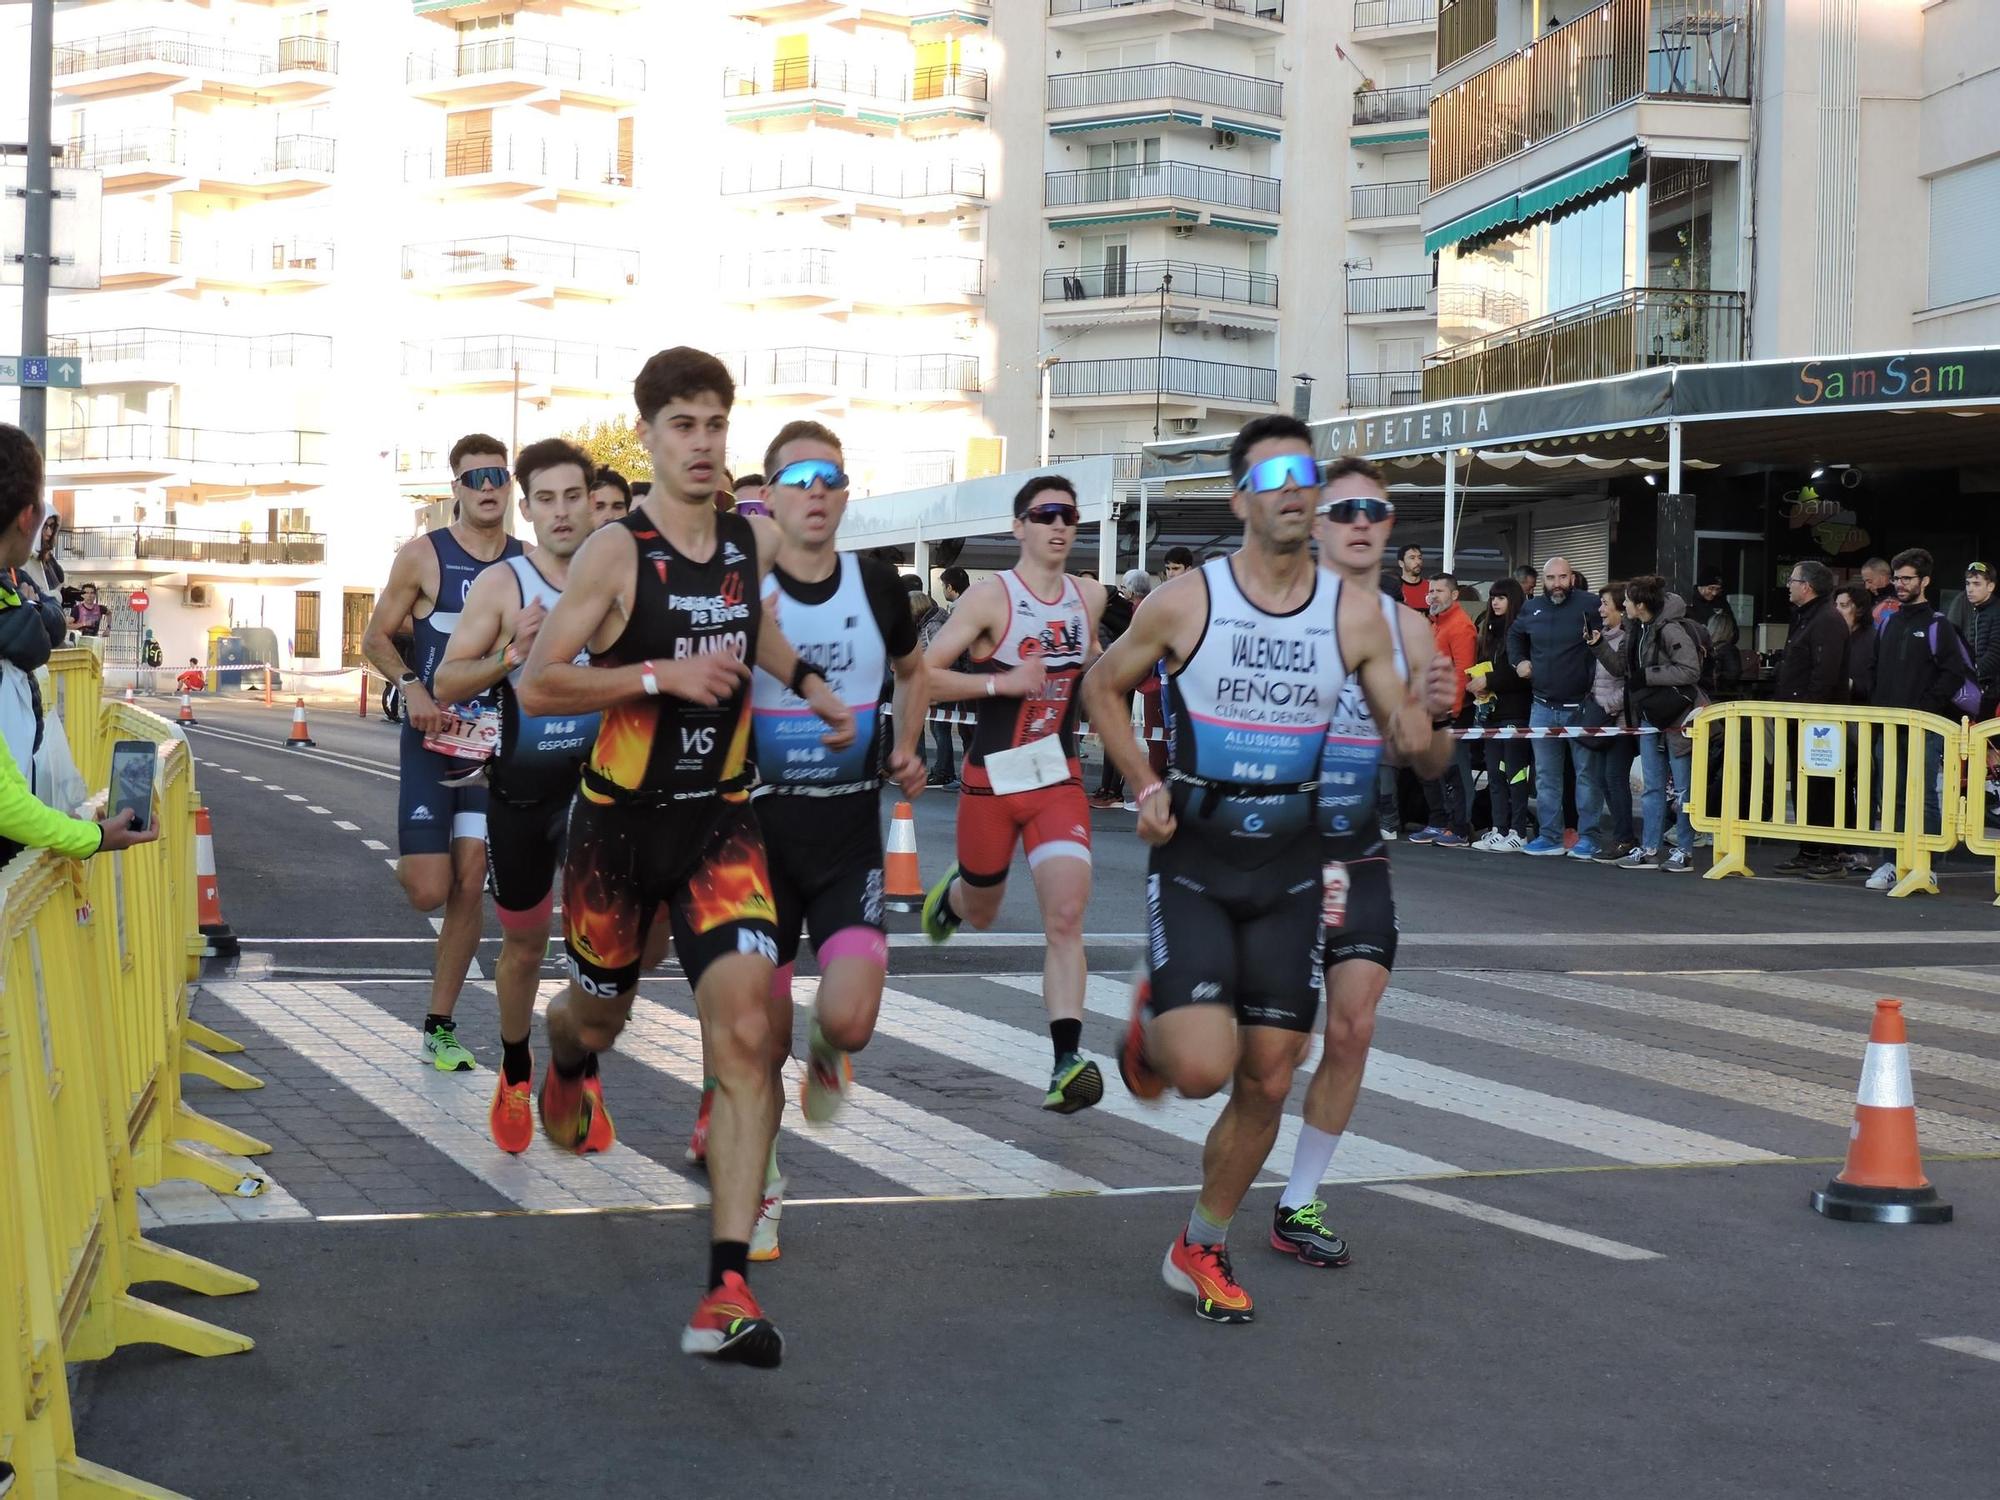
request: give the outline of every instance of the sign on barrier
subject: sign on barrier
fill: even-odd
[[[1994,860],[1995,905],[2000,907],[2000,835],[1987,824],[1985,790],[1994,756],[2000,752],[2000,719],[1990,719],[1976,726],[1965,725],[1966,757],[1965,791],[1961,811],[1961,838],[1968,850]]]

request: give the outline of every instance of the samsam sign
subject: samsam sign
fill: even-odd
[[[2000,351],[1970,350],[1902,353],[1855,359],[1818,359],[1802,362],[1719,367],[1683,367],[1676,372],[1674,408],[1679,416],[1694,416],[1737,412],[1834,411],[1865,407],[1908,407],[1929,404],[2000,400]]]

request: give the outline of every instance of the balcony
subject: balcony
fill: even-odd
[[[902,313],[939,312],[976,306],[985,294],[985,262],[977,256],[939,255],[883,263],[818,246],[757,251],[746,259],[732,254],[721,259],[721,283],[724,297],[733,304],[767,308],[816,306],[824,314],[838,317],[856,309],[887,310]]]
[[[1416,224],[1421,204],[1427,190],[1427,182],[1421,179],[1388,182],[1355,184],[1350,187],[1349,219],[1355,221],[1405,221]]]
[[[878,206],[907,217],[950,211],[954,206],[983,204],[986,196],[985,169],[950,160],[873,162],[820,155],[803,155],[730,163],[723,168],[720,189],[724,196],[755,199],[766,207],[852,214],[860,206]]]
[[[518,37],[503,36],[460,44],[441,53],[411,53],[406,56],[405,75],[412,96],[452,108],[493,105],[536,96],[568,102],[613,108],[634,105],[647,88],[646,63],[610,54],[588,54],[578,48]]]
[[[100,258],[101,288],[106,289],[143,289],[162,286],[184,279],[186,273],[182,263],[183,248],[179,232],[152,230],[113,233],[102,237]]]
[[[1347,378],[1347,406],[1353,410],[1371,410],[1389,407],[1419,404],[1424,398],[1424,380],[1422,370],[1352,373]]]
[[[69,572],[82,575],[144,576],[150,581],[169,574],[186,573],[195,578],[280,581],[309,579],[326,566],[326,539],[323,533],[283,532],[265,535],[174,527],[86,527],[62,532],[59,559]]]
[[[334,267],[334,243],[308,238],[270,241],[229,240],[186,245],[180,258],[200,287],[222,290],[249,290],[265,292],[293,292],[309,290],[330,284]]]
[[[1743,359],[1745,299],[1743,293],[1697,289],[1634,288],[1437,351],[1426,359],[1422,391],[1425,400],[1482,395],[1610,377],[1659,366]]]
[[[1413,34],[1435,28],[1439,17],[1439,0],[1354,0],[1352,19],[1353,32],[1357,39],[1372,39],[1376,35]]]
[[[321,37],[298,35],[279,38],[269,51],[229,46],[219,39],[188,32],[148,27],[101,35],[55,48],[54,69],[57,92],[72,98],[98,98],[158,90],[191,91],[246,103],[292,102],[328,91],[338,71],[338,44]]]
[[[638,250],[611,248],[523,236],[496,235],[404,246],[401,278],[421,294],[436,297],[514,296],[537,305],[552,306],[558,298],[609,301],[628,296],[638,281],[640,258]]]
[[[1352,124],[1359,126],[1383,126],[1427,119],[1431,106],[1429,84],[1414,84],[1388,88],[1357,88],[1353,95]]]
[[[1706,0],[1697,8],[1682,0],[1609,0],[1440,94],[1433,107],[1430,181],[1433,193],[1516,157],[1562,134],[1643,99],[1749,101],[1751,0]]]
[[[975,397],[981,388],[978,358],[959,354],[882,354],[809,347],[789,347],[723,355],[740,389],[763,398],[789,398],[823,401],[844,399],[895,404],[917,401],[932,405]]]
[[[1049,26],[1060,29],[1088,29],[1100,26],[1130,26],[1133,22],[1159,18],[1177,22],[1180,29],[1214,30],[1262,41],[1282,32],[1285,16],[1285,0],[1048,0]]]
[[[1200,205],[1273,216],[1279,213],[1282,182],[1277,178],[1171,161],[1142,165],[1099,167],[1045,173],[1045,210],[1051,213],[1051,227],[1073,228],[1099,222],[1134,222],[1146,219],[1171,219],[1189,223],[1200,221]],[[1110,215],[1073,212],[1081,207],[1132,204],[1135,212]],[[1211,214],[1210,221],[1225,227],[1252,227]],[[1260,226],[1267,233],[1276,228]]]
[[[850,123],[871,131],[895,129],[957,128],[967,120],[986,117],[990,80],[983,69],[944,65],[905,70],[824,57],[785,59],[761,68],[726,68],[722,79],[726,114],[732,123],[758,128],[767,123]]]
[[[204,371],[266,371],[332,368],[332,339],[324,335],[294,333],[239,335],[133,326],[50,338],[51,354],[83,359],[86,388],[111,387],[138,388],[175,386],[201,379]]]
[[[1386,318],[1399,319],[1411,314],[1428,316],[1428,296],[1432,283],[1429,273],[1355,277],[1348,278],[1346,311],[1351,318]]]
[[[1472,53],[1495,42],[1497,32],[1497,0],[1441,0],[1438,19],[1438,69],[1441,73]]]
[[[1240,304],[1277,310],[1279,279],[1274,275],[1176,260],[1140,261],[1116,266],[1084,266],[1044,270],[1043,296],[1044,303],[1078,302],[1137,297],[1156,304],[1163,278],[1171,274],[1170,303],[1183,299]]]
[[[641,362],[634,350],[543,338],[494,335],[439,339],[403,345],[403,376],[413,384],[430,390],[462,392],[510,390],[518,384],[522,395],[533,398],[557,395],[608,396],[627,392]]]
[[[1046,79],[1046,107],[1052,114],[1064,113],[1066,121],[1073,112],[1150,104],[1164,111],[1191,106],[1276,119],[1283,115],[1283,87],[1282,83],[1207,67],[1168,62],[1055,74]],[[1211,122],[1226,128],[1225,120]]]
[[[332,136],[304,134],[279,135],[268,150],[249,154],[230,149],[222,156],[195,169],[199,192],[236,197],[289,198],[331,187],[337,144]]]
[[[284,430],[243,432],[167,425],[138,424],[50,428],[45,446],[49,481],[69,485],[165,483],[196,490],[277,493],[321,484],[327,435],[319,432]]]
[[[1164,394],[1185,401],[1256,410],[1276,403],[1276,369],[1174,357],[1146,357],[1064,360],[1050,367],[1050,398],[1067,402],[1115,397],[1114,404],[1126,404]]]
[[[69,143],[63,150],[62,166],[95,170],[102,174],[105,193],[150,190],[182,182],[188,177],[188,139],[181,133],[165,127],[109,132]]]
[[[634,163],[630,151],[525,137],[494,137],[481,135],[450,140],[440,148],[405,152],[404,181],[427,184],[430,195],[441,200],[516,197],[544,206],[563,201],[618,205],[631,199]]]

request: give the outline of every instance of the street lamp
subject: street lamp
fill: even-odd
[[[1040,372],[1041,414],[1040,467],[1045,468],[1049,467],[1052,435],[1051,418],[1051,403],[1052,367],[1061,362],[1060,355],[1049,354],[1038,359],[1038,368]]]
[[[1153,427],[1153,440],[1158,441],[1161,435],[1161,405],[1164,377],[1164,358],[1163,354],[1167,295],[1171,287],[1173,278],[1171,272],[1166,272],[1163,277],[1159,290],[1159,307],[1155,373],[1156,378],[1155,409]]]

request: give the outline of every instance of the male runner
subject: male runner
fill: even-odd
[[[1320,490],[1309,430],[1294,417],[1273,415],[1249,422],[1232,443],[1233,510],[1246,527],[1241,548],[1155,590],[1085,681],[1084,696],[1114,764],[1139,788],[1139,836],[1153,846],[1148,872],[1149,954],[1121,1057],[1121,1072],[1135,1096],[1156,1099],[1168,1084],[1193,1098],[1234,1086],[1205,1144],[1202,1194],[1162,1265],[1168,1286],[1192,1296],[1198,1316],[1217,1322],[1250,1322],[1253,1300],[1234,1278],[1227,1248],[1227,1226],[1268,1153],[1318,1011],[1321,882],[1313,787],[1334,705],[1347,679],[1356,676],[1401,743],[1422,705],[1408,705],[1375,590],[1351,590],[1316,566],[1306,544]],[[1167,668],[1170,786],[1154,778],[1123,708],[1141,677],[1162,660]]]
[[[475,1060],[457,1040],[452,1014],[480,939],[486,861],[487,792],[484,784],[446,785],[469,769],[464,763],[424,747],[424,737],[442,728],[445,712],[430,685],[476,577],[490,566],[521,554],[522,543],[505,532],[510,480],[506,445],[482,433],[461,437],[450,452],[456,517],[449,526],[412,539],[399,550],[364,634],[363,653],[371,666],[399,688],[405,711],[400,750],[399,855],[396,874],[413,908],[426,913],[445,908],[435,947],[429,1007],[423,1026],[422,1054],[440,1071],[470,1071]],[[407,618],[413,620],[415,665],[406,662],[390,637]],[[487,702],[481,697],[461,705],[443,702],[475,715]]]
[[[595,469],[590,481],[590,500],[594,528],[630,513],[632,501],[632,485],[617,469],[605,466]]]
[[[1073,1114],[1102,1098],[1102,1073],[1080,1052],[1086,973],[1083,924],[1091,883],[1090,820],[1076,748],[1077,683],[1097,653],[1096,632],[1107,599],[1102,585],[1064,572],[1080,520],[1076,493],[1067,478],[1049,473],[1028,480],[1013,500],[1013,529],[1021,548],[1015,567],[967,590],[925,654],[931,698],[938,702],[972,701],[976,718],[964,761],[957,821],[957,861],[928,893],[922,907],[922,926],[933,942],[945,942],[962,922],[984,931],[999,916],[1017,837],[1025,849],[1046,933],[1044,996],[1055,1059],[1043,1108]],[[970,650],[974,672],[952,671],[952,664]]]
[[[1354,1109],[1372,1037],[1376,1010],[1390,977],[1398,940],[1388,852],[1376,818],[1376,773],[1384,758],[1383,739],[1357,681],[1350,679],[1338,699],[1320,763],[1317,808],[1323,883],[1322,935],[1327,1012],[1323,1053],[1307,1091],[1289,1179],[1274,1211],[1271,1246],[1315,1267],[1345,1266],[1350,1258],[1345,1241],[1324,1223],[1319,1188]],[[1437,651],[1428,619],[1378,586],[1394,512],[1376,466],[1352,455],[1334,462],[1326,472],[1314,532],[1320,563],[1358,596],[1374,595],[1389,627],[1395,664],[1404,680],[1424,684],[1427,711],[1437,718],[1450,710],[1456,667]],[[1419,776],[1441,775],[1454,747],[1448,731],[1440,731],[1415,763]]]
[[[495,974],[504,1060],[488,1117],[492,1136],[501,1149],[518,1155],[533,1141],[530,1035],[541,967],[549,945],[553,884],[571,800],[597,728],[597,714],[539,717],[522,713],[516,696],[520,673],[537,633],[566,584],[571,559],[592,530],[589,457],[565,439],[551,438],[527,446],[517,458],[521,515],[534,531],[534,549],[482,574],[470,591],[433,684],[438,694],[452,703],[493,694],[502,713],[499,751],[488,765],[487,870],[504,939]]]
[[[650,928],[663,905],[702,1023],[705,1056],[718,1084],[709,1141],[712,1239],[708,1288],[682,1336],[683,1351],[770,1368],[782,1361],[783,1339],[747,1287],[748,1249],[778,1109],[770,1060],[778,1044],[771,1021],[777,930],[762,838],[748,804],[751,665],[771,669],[829,726],[822,745],[837,753],[854,742],[853,716],[818,670],[764,622],[759,593],[780,546],[772,521],[718,512],[714,505],[735,388],[724,365],[708,353],[680,346],[653,355],[636,379],[637,434],[653,459],[655,482],[643,506],[593,535],[572,564],[568,585],[539,632],[518,689],[523,713],[604,714],[570,817],[563,894],[571,986],[546,1012],[551,1067],[538,1096],[543,1129],[558,1146],[581,1151],[610,1133],[594,1055],[613,1046],[629,1015]],[[574,662],[588,647],[592,665]]]

